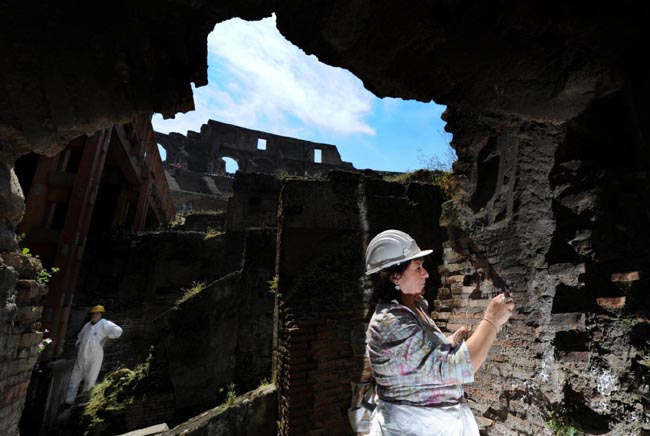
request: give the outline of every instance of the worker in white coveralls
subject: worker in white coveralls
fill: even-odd
[[[77,395],[78,389],[82,380],[84,381],[83,392],[85,396],[89,395],[89,391],[95,384],[102,365],[103,357],[103,349],[106,339],[118,339],[123,333],[123,329],[111,321],[101,318],[105,312],[105,308],[101,305],[96,305],[90,310],[91,320],[85,324],[77,336],[76,345],[78,348],[78,353],[71,376],[66,395],[65,403],[69,405],[73,404]]]

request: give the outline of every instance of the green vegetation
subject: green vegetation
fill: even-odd
[[[185,216],[178,216],[178,217],[170,222],[169,222],[168,226],[169,230],[177,230],[185,224]]]
[[[226,393],[226,403],[230,405],[233,404],[236,398],[236,385],[232,383],[228,385],[228,389]]]
[[[49,270],[44,267],[38,271],[36,278],[37,282],[41,285],[47,285],[52,277],[52,275],[60,271],[60,267],[53,267]],[[24,247],[20,250],[22,255],[28,258],[32,258],[39,259],[39,255],[33,255],[28,247]],[[25,234],[23,233],[16,238],[20,242],[24,241]]]
[[[176,304],[179,305],[185,302],[193,297],[206,288],[207,288],[206,282],[202,281],[196,282],[196,281],[192,283],[192,287],[183,290],[185,291],[182,297],[178,300]]]
[[[561,403],[554,403],[551,408],[548,415],[548,420],[546,424],[547,428],[552,431],[553,436],[579,436],[584,435],[579,426],[570,415],[572,414],[567,406]]]
[[[206,232],[205,238],[203,239],[208,239],[219,236],[223,234],[223,232],[213,228],[209,227]]]
[[[621,327],[626,333],[630,330],[638,323],[635,317],[631,316],[632,317],[622,317],[617,320],[617,321]]]
[[[88,421],[90,426],[96,426],[103,423],[107,416],[124,412],[134,401],[139,390],[147,384],[145,380],[149,375],[153,352],[153,345],[148,356],[144,363],[139,364],[135,369],[121,368],[108,375],[102,382],[98,384],[92,389],[90,401],[85,408],[83,415],[84,419]]]
[[[269,287],[269,292],[280,298],[282,297],[282,295],[279,291],[279,277],[277,276],[273,276],[272,280],[268,281]]]
[[[430,156],[426,156],[420,148],[418,151],[418,158],[421,168],[415,171],[408,171],[404,173],[386,177],[385,180],[405,184],[413,182],[427,183],[435,185],[440,187],[445,195],[449,198],[452,188],[452,168],[453,164],[456,160],[456,155],[454,150],[449,145],[444,156],[440,157],[436,155]]]
[[[52,275],[60,271],[60,268],[56,267],[52,267],[52,269],[48,271],[47,268],[44,268],[38,272],[37,277],[37,282],[42,285],[47,285],[51,279]]]
[[[230,383],[224,388],[225,387],[220,387],[218,391],[222,396],[225,392],[225,398],[223,404],[227,405],[228,406],[233,405],[235,401],[237,396],[236,391],[236,386],[234,383]]]
[[[452,173],[450,172],[438,170],[430,170],[423,169],[412,172],[408,172],[387,177],[386,181],[396,182],[404,184],[414,182],[427,183],[439,186],[444,190],[448,188],[451,180]]]

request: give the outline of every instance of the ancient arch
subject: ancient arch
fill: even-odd
[[[238,170],[243,171],[247,171],[249,164],[247,160],[241,156],[235,153],[230,152],[226,153],[221,153],[219,156],[219,161],[224,162],[223,170],[226,171],[224,158],[229,158],[233,160],[237,163]]]

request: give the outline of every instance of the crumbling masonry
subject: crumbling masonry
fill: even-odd
[[[446,203],[440,221],[449,230],[441,270],[445,284],[439,294],[436,318],[451,325],[474,321],[477,308],[507,283],[513,286],[519,311],[501,336],[469,397],[488,434],[540,434],[551,419],[550,411],[568,411],[583,428],[594,433],[643,434],[650,430],[648,403],[649,322],[647,205],[650,75],[643,54],[650,43],[650,6],[637,2],[597,5],[502,2],[497,5],[486,2],[317,2],[308,6],[298,1],[198,2],[135,2],[117,5],[99,16],[88,6],[76,4],[9,5],[1,16],[0,147],[0,296],[5,302],[0,311],[1,364],[0,427],[15,435],[38,337],[32,334],[31,321],[20,322],[18,309],[29,311],[40,291],[30,281],[28,269],[9,260],[17,250],[15,235],[24,210],[24,198],[13,169],[18,156],[31,152],[53,156],[73,139],[155,111],[167,116],[192,109],[191,82],[200,87],[207,83],[206,37],[216,23],[235,17],[253,20],[276,14],[278,29],[293,43],[324,62],[351,70],[375,95],[410,98],[448,105],[445,115],[459,159],[454,166],[455,182],[451,202]],[[282,434],[297,434],[310,410],[301,410],[305,397],[286,396],[280,405]],[[332,334],[337,330],[309,332],[302,319],[307,349],[314,334]],[[306,386],[319,383],[320,372],[301,379]],[[306,372],[319,364],[305,360]],[[300,326],[293,336],[297,352]],[[286,292],[293,290],[293,282],[285,280]],[[325,369],[336,374],[336,365]]]

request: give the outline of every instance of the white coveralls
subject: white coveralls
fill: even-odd
[[[95,384],[102,365],[103,357],[103,346],[106,338],[115,339],[120,337],[123,332],[122,328],[112,322],[105,319],[100,319],[94,326],[91,322],[87,322],[77,336],[76,344],[78,348],[78,352],[75,364],[70,379],[65,401],[68,404],[73,404],[81,381],[84,380],[83,391],[89,391]]]

